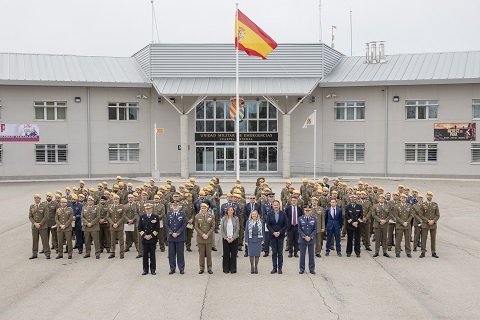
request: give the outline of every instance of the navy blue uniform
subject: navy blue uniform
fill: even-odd
[[[148,274],[149,266],[149,257],[150,259],[150,271],[155,273],[156,267],[156,258],[155,253],[157,238],[160,228],[160,220],[158,215],[152,213],[149,218],[147,213],[140,217],[140,220],[138,225],[138,229],[141,239],[142,243],[143,263],[143,271]],[[152,238],[148,240],[144,237],[151,234]]]
[[[225,214],[226,210],[229,206],[233,206],[236,212],[237,216],[240,214],[240,207],[238,203],[234,202],[226,202],[228,203],[224,203],[221,207],[220,214],[220,218],[222,218]]]
[[[315,267],[314,252],[316,239],[316,235],[318,228],[318,222],[316,218],[312,216],[306,216],[304,215],[299,217],[298,227],[298,231],[299,235],[298,242],[300,246],[300,272],[304,272],[305,268],[305,256],[308,247],[309,263],[309,271],[314,273]],[[310,236],[310,241],[306,241],[306,236]]]
[[[274,211],[273,207],[273,203],[267,202],[261,206],[261,212],[260,216],[264,223],[263,226],[264,230],[264,247],[263,252],[264,250],[266,257],[269,253],[270,247],[270,239],[269,232],[270,232],[266,223],[267,218],[269,213]]]
[[[83,250],[84,240],[82,229],[81,216],[83,206],[80,202],[76,201],[77,202],[72,202],[67,205],[72,208],[73,212],[73,217],[74,215],[76,219],[75,222],[74,230],[76,241],[76,246],[81,254]]]
[[[187,218],[185,212],[178,211],[176,212],[172,211],[167,214],[167,223],[166,227],[168,234],[168,256],[170,268],[170,272],[175,272],[177,264],[180,272],[184,271],[185,264],[184,255],[184,245],[186,238],[185,234],[185,230],[187,223]],[[176,238],[172,237],[173,232],[178,234]]]
[[[359,204],[355,204],[351,203],[346,206],[345,211],[345,217],[347,224],[346,226],[347,230],[347,245],[346,252],[348,256],[352,253],[352,245],[353,239],[355,239],[354,250],[356,255],[359,256],[360,254],[360,243],[361,227],[361,223],[363,220],[363,207]],[[356,221],[358,224],[356,228],[351,224]]]

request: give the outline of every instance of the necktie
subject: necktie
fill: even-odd
[[[334,209],[332,206],[331,211],[332,218],[334,218],[335,212],[335,207]]]
[[[293,226],[296,226],[297,222],[296,215],[297,215],[296,210],[296,206],[294,207],[293,220]]]
[[[147,216],[150,220],[150,216],[152,215],[148,214]]]
[[[309,217],[307,217],[307,225],[309,222]]]
[[[255,210],[254,209],[254,204],[252,202],[251,207],[251,211]]]

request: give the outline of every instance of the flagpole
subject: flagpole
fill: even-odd
[[[314,147],[314,160],[313,167],[314,165],[313,172],[314,180],[316,180],[316,157],[317,153],[316,151],[317,145],[316,141],[317,135],[317,120],[316,118],[317,110],[314,110]]]
[[[237,39],[236,54],[236,116],[235,120],[236,132],[236,149],[235,154],[236,176],[236,180],[240,179],[240,161],[239,163],[240,149],[239,145],[240,143],[240,129],[239,127],[240,123],[240,119],[239,92],[239,67],[238,32],[238,3],[236,3],[236,15],[235,30]]]
[[[156,173],[158,169],[157,164],[157,126],[155,122],[154,127],[154,170]]]

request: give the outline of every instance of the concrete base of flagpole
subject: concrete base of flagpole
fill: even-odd
[[[160,171],[158,170],[153,170],[152,173],[152,177],[155,181],[159,181],[160,179]]]

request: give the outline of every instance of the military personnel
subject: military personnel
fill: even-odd
[[[367,194],[365,190],[359,192],[360,194],[360,199],[359,204],[362,205],[363,213],[363,223],[361,233],[362,240],[366,250],[372,252],[370,238],[371,240],[371,229],[372,213],[373,205],[367,197]]]
[[[303,179],[302,180],[302,185],[301,185],[299,190],[301,197],[306,205],[307,204],[308,204],[309,195],[308,190],[309,185],[308,184],[308,180],[309,179],[305,178]],[[302,207],[303,209],[303,206]]]
[[[394,191],[393,196],[393,200],[388,199],[387,195],[385,200],[387,205],[389,205],[391,209],[391,219],[390,219],[388,224],[387,239],[387,243],[388,251],[391,251],[392,247],[396,246],[395,245],[395,241],[393,240],[397,237],[395,237],[396,223],[396,213],[397,207],[400,203],[400,194]]]
[[[330,186],[328,183],[329,179],[327,176],[324,176],[321,184],[320,185],[322,188],[323,191],[323,188],[327,188],[329,192]]]
[[[187,223],[186,213],[182,211],[179,208],[180,201],[174,200],[172,204],[172,210],[167,213],[167,221],[166,228],[168,235],[168,256],[170,268],[170,275],[174,273],[178,264],[179,273],[184,275],[185,262],[184,258],[185,236],[185,231]]]
[[[156,275],[156,258],[155,251],[158,233],[159,231],[159,222],[160,220],[158,216],[152,213],[153,205],[147,202],[144,206],[145,214],[139,217],[138,229],[142,244],[143,267],[143,271],[142,275],[146,275],[148,272],[150,266],[151,275]]]
[[[70,187],[66,187],[65,190],[65,197],[69,203],[70,201],[71,203],[71,196],[72,198],[71,189]]]
[[[414,216],[414,211],[410,203],[407,203],[407,195],[402,193],[401,198],[401,202],[398,204],[396,204],[396,209],[393,214],[395,215],[396,221],[396,234],[395,247],[396,257],[399,258],[400,257],[401,245],[402,238],[406,239],[405,240],[405,249],[407,257],[411,258],[410,234],[411,230],[410,224],[413,216]]]
[[[199,263],[200,269],[199,274],[203,274],[205,269],[205,257],[207,260],[207,269],[209,274],[213,274],[212,267],[212,261],[211,257],[212,245],[212,238],[214,233],[215,225],[215,216],[209,212],[209,205],[205,202],[201,204],[201,209],[199,213],[195,216],[195,229],[197,233],[197,242],[199,253]]]
[[[333,191],[337,191],[338,194],[338,189],[339,191],[341,187],[340,186],[340,182],[339,178],[335,178],[334,180],[334,184],[330,187],[330,193],[331,195]]]
[[[175,186],[172,185],[172,181],[171,179],[167,179],[166,182],[167,186],[166,184],[167,189],[169,189],[169,191],[173,193],[177,191],[176,190]],[[195,183],[195,179],[194,178],[191,178],[190,179],[190,183]],[[193,182],[192,181],[192,179],[193,179]]]
[[[128,193],[124,182],[123,181],[118,184],[119,186],[118,194],[120,197],[120,204],[122,204],[124,205],[128,203]]]
[[[326,208],[330,206],[330,204],[329,189],[326,187],[322,187],[322,192],[320,196],[319,197],[319,205],[324,208]]]
[[[158,186],[155,185],[155,181],[152,177],[152,179],[150,179],[149,184],[150,182],[150,186],[152,190],[153,194],[157,194],[158,190],[159,190]]]
[[[68,200],[65,198],[61,198],[61,207],[57,209],[55,219],[57,227],[58,248],[59,250],[56,259],[63,258],[63,244],[65,239],[68,250],[68,259],[72,259],[72,254],[73,250],[72,243],[72,222],[74,222],[73,217],[73,211],[71,207],[67,207]]]
[[[424,209],[421,216],[422,220],[422,229],[421,248],[422,252],[420,258],[425,257],[426,248],[426,244],[428,233],[430,232],[431,249],[433,258],[440,258],[436,253],[436,241],[437,223],[440,217],[439,209],[437,203],[432,201],[433,197],[433,193],[429,190],[426,195],[427,195],[427,201],[423,205]]]
[[[300,216],[298,222],[299,243],[300,251],[300,269],[299,273],[303,274],[305,270],[305,255],[308,247],[309,263],[309,271],[311,274],[315,274],[315,263],[314,254],[315,240],[318,228],[318,222],[316,218],[311,215],[312,211],[312,207],[308,205],[304,207],[304,215]]]
[[[84,188],[85,184],[83,180],[80,180],[79,183],[79,188],[77,190],[77,195],[84,194]]]
[[[138,213],[137,205],[134,201],[134,197],[132,193],[127,195],[128,201],[124,206],[125,224],[134,226],[134,231],[125,231],[125,251],[128,252],[133,243],[137,251],[136,259],[142,257],[142,250],[139,245],[138,218],[139,218]]]
[[[71,197],[71,202],[67,205],[72,208],[73,212],[73,219],[75,222],[74,226],[73,226],[75,238],[76,243],[73,249],[78,249],[79,254],[83,254],[84,234],[83,236],[81,218],[83,204],[78,201],[78,195],[74,193]]]
[[[311,200],[312,204],[311,209],[312,207],[312,216],[314,216],[317,220],[318,227],[317,230],[315,241],[315,256],[317,257],[321,257],[321,252],[323,245],[323,239],[325,231],[325,223],[324,214],[325,208],[322,207],[318,205],[318,198],[316,197],[312,197]]]
[[[423,198],[422,194],[417,196],[418,201],[417,203],[413,205],[414,215],[414,227],[415,225],[414,231],[413,244],[414,248],[413,251],[417,251],[417,247],[421,247],[421,227],[424,208],[423,203]]]
[[[124,259],[124,253],[125,249],[124,244],[124,224],[125,220],[124,209],[124,205],[119,204],[120,198],[116,193],[113,197],[114,204],[109,206],[107,219],[110,225],[111,249],[110,255],[107,259],[115,258],[115,253],[116,241],[118,240],[120,247],[120,259]]]
[[[44,253],[47,259],[50,259],[50,255],[51,253],[49,245],[48,234],[48,213],[45,209],[45,205],[41,201],[41,196],[38,194],[34,194],[34,204],[31,205],[29,211],[29,220],[31,221],[32,237],[33,242],[32,249],[32,256],[28,259],[36,259],[38,255],[38,247],[39,237],[41,238]]]
[[[110,253],[111,244],[109,223],[107,218],[108,214],[108,210],[107,197],[104,195],[100,197],[99,203],[97,206],[99,209],[99,220],[100,230],[99,234],[100,250],[102,253],[106,247],[107,253]]]
[[[375,237],[375,253],[373,257],[379,256],[380,244],[382,245],[383,253],[384,257],[389,257],[387,250],[387,239],[388,221],[392,218],[391,213],[391,207],[385,203],[385,196],[382,194],[378,196],[378,203],[374,205],[372,213],[372,218],[374,219]]]
[[[350,257],[352,252],[352,244],[355,240],[354,249],[356,257],[360,258],[360,239],[361,231],[363,220],[364,213],[361,204],[356,203],[357,200],[356,195],[350,194],[350,202],[345,208],[345,218],[347,221],[347,247],[346,249],[347,257]]]
[[[82,230],[84,233],[85,239],[86,255],[85,253],[84,258],[90,257],[91,249],[91,240],[93,239],[95,249],[95,253],[96,259],[100,259],[100,255],[99,234],[100,228],[98,223],[99,221],[99,208],[94,205],[94,198],[90,195],[87,200],[87,204],[83,206],[82,211],[82,218],[81,218],[83,225]]]
[[[153,213],[157,215],[159,218],[159,228],[158,241],[161,252],[165,251],[166,240],[165,242],[166,236],[166,211],[165,202],[161,201],[160,195],[155,195],[154,198],[153,209]]]
[[[187,221],[186,232],[186,250],[191,253],[191,242],[193,235],[194,226],[195,214],[196,214],[195,209],[193,203],[193,195],[190,193],[186,193],[185,196],[185,200],[183,206]]]
[[[52,200],[53,196],[51,192],[46,193],[46,201],[43,202],[43,207],[46,212],[47,220],[47,226],[49,242],[51,237],[51,249],[55,249],[58,254],[58,244],[56,228],[55,219],[56,210],[59,206],[59,202]],[[42,249],[45,250],[45,248]],[[39,252],[42,253],[44,252]]]
[[[285,208],[288,198],[287,198],[289,194],[289,186],[292,184],[290,180],[288,180],[285,182],[285,186],[286,187],[282,188],[281,194],[281,198],[282,208]]]

